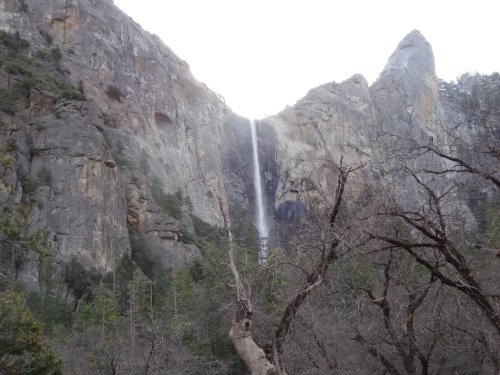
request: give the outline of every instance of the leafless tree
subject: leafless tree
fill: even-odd
[[[318,256],[311,261],[311,267],[307,269],[295,265],[304,275],[302,284],[289,299],[280,317],[278,325],[273,334],[267,352],[256,344],[252,336],[252,322],[254,312],[249,291],[241,278],[235,261],[234,246],[230,246],[229,255],[229,265],[234,277],[234,287],[236,299],[236,307],[229,335],[236,350],[253,375],[270,374],[286,375],[285,365],[283,361],[283,345],[290,331],[291,325],[304,301],[317,289],[324,284],[328,276],[329,267],[338,259],[338,248],[341,242],[341,238],[335,234],[335,228],[343,200],[345,188],[349,175],[353,172],[352,168],[342,166],[342,161],[338,169],[338,177],[334,205],[329,215],[328,230],[320,228],[320,234],[318,243],[319,251]]]
[[[500,165],[498,157],[499,145],[499,123],[480,117],[472,124],[448,122],[437,108],[431,124],[425,124],[425,132],[413,114],[402,111],[398,119],[412,130],[381,133],[380,141],[383,145],[383,159],[373,163],[374,169],[381,167],[381,184],[370,184],[371,204],[359,215],[366,237],[359,242],[360,255],[379,254],[371,257],[373,264],[384,271],[378,286],[361,288],[366,295],[370,304],[379,310],[381,325],[373,336],[359,333],[353,338],[390,374],[442,373],[459,361],[458,352],[475,362],[463,365],[481,367],[483,373],[497,373],[499,369],[498,359],[500,328],[499,306],[500,294],[498,287],[500,280],[494,266],[497,242],[480,220],[489,220],[490,231],[497,231]],[[412,268],[419,281],[415,286],[407,280],[397,280],[393,271],[396,267],[395,259],[401,259],[403,253],[407,260],[398,265]],[[394,308],[398,309],[399,316],[404,316],[403,331],[397,329]],[[492,212],[492,217],[485,219],[485,212]],[[466,350],[462,346],[466,341],[470,345]],[[456,310],[456,314],[449,314],[450,309]]]

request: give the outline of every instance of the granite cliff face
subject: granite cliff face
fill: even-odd
[[[186,63],[179,58],[155,36],[144,31],[110,1],[95,0],[22,2],[7,0],[0,2],[0,22],[2,30],[9,33],[17,33],[31,44],[26,52],[29,57],[59,55],[55,66],[47,67],[46,76],[54,76],[72,86],[82,85],[87,101],[68,100],[56,97],[42,88],[31,88],[28,107],[2,118],[13,123],[9,136],[15,139],[18,149],[16,158],[20,167],[36,181],[41,173],[50,176],[50,182],[39,184],[29,198],[33,207],[30,226],[43,230],[51,247],[55,248],[60,258],[68,260],[74,255],[85,265],[103,271],[112,269],[117,256],[133,250],[130,241],[132,231],[138,241],[150,250],[149,261],[166,267],[182,263],[200,254],[197,248],[182,242],[182,233],[193,229],[191,215],[222,228],[228,205],[225,191],[220,148],[223,126],[228,110],[215,94],[193,78]],[[21,194],[20,176],[13,174],[6,195]],[[7,90],[11,74],[2,68],[3,88]]]
[[[332,82],[313,89],[293,106],[285,109],[280,113],[262,120],[261,132],[270,131],[275,133],[276,143],[272,149],[262,150],[265,159],[273,168],[263,172],[267,179],[267,190],[271,216],[275,218],[278,229],[291,220],[296,220],[307,211],[309,202],[329,200],[334,198],[332,188],[336,182],[331,163],[339,163],[342,155],[345,165],[366,165],[364,178],[376,179],[392,167],[389,155],[393,150],[395,136],[400,140],[414,140],[422,144],[432,142],[437,145],[453,144],[456,140],[451,139],[446,129],[451,123],[459,127],[463,140],[473,141],[478,135],[475,125],[483,115],[483,122],[498,124],[498,103],[494,105],[495,99],[478,99],[474,110],[464,104],[473,99],[474,93],[462,87],[462,83],[451,84],[440,81],[436,75],[432,48],[419,31],[413,30],[400,42],[377,80],[370,87],[362,75],[356,75],[341,83]],[[415,186],[411,179],[395,193],[410,193]],[[496,75],[481,85],[490,85],[490,90],[494,92],[493,86],[498,85]],[[426,158],[420,158],[419,163],[427,163]],[[357,195],[355,183],[351,193]],[[433,158],[429,163],[443,162]],[[464,215],[470,210],[464,206]],[[474,79],[470,78],[469,86]]]
[[[187,65],[155,36],[146,32],[108,0],[48,0],[32,2],[0,0],[0,28],[7,33],[17,32],[30,43],[27,53],[42,73],[83,90],[87,99],[62,98],[40,87],[32,87],[27,94],[27,105],[18,111],[0,114],[12,126],[2,130],[3,146],[11,139],[18,145],[15,156],[18,169],[2,171],[1,203],[28,201],[32,211],[30,227],[42,230],[47,243],[63,262],[75,257],[85,265],[103,272],[111,270],[120,254],[137,251],[153,273],[200,256],[199,249],[185,240],[188,233],[197,231],[193,222],[199,220],[217,227],[238,226],[252,215],[254,198],[252,180],[250,131],[247,120],[236,115],[208,88],[194,79]],[[313,89],[293,106],[258,122],[259,153],[269,216],[276,235],[290,221],[298,220],[308,210],[310,202],[331,197],[335,179],[331,166],[343,157],[345,163],[355,165],[378,160],[388,149],[379,139],[381,134],[408,135],[421,139],[446,137],[435,124],[464,117],[463,109],[453,105],[456,88],[438,83],[431,46],[418,31],[412,31],[398,46],[378,79],[371,87],[360,74],[340,83],[329,83]],[[20,77],[0,66],[0,89],[7,90]],[[36,284],[36,267],[31,263],[22,274],[27,284]],[[30,193],[21,185],[23,174],[38,182]],[[52,69],[36,57],[42,56],[57,56]],[[381,171],[369,165],[368,178],[376,177]]]

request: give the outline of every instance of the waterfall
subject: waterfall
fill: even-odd
[[[259,264],[265,264],[267,257],[267,241],[269,234],[269,230],[266,219],[262,192],[262,188],[258,150],[258,144],[256,130],[256,125],[254,120],[250,120],[250,125],[252,142],[253,160],[254,184],[256,203],[256,212],[257,216],[256,220],[256,224],[260,239],[259,260]]]

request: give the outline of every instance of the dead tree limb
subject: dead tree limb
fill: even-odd
[[[337,235],[328,244],[324,244],[320,258],[313,270],[309,273],[305,283],[287,305],[272,340],[272,357],[268,359],[262,349],[255,342],[252,337],[252,320],[253,310],[249,294],[243,284],[236,266],[234,255],[234,248],[231,234],[229,233],[230,240],[229,253],[229,266],[234,277],[234,285],[236,297],[236,308],[230,331],[229,336],[239,356],[246,364],[252,375],[266,375],[270,374],[287,375],[282,362],[283,344],[289,331],[290,326],[296,315],[300,306],[314,290],[318,288],[324,283],[329,267],[337,258],[337,248],[341,242]],[[329,222],[330,229],[334,229],[340,208],[347,178],[354,169],[343,167],[341,161],[334,205],[330,215]]]
[[[269,362],[263,350],[254,341],[252,335],[252,321],[253,309],[251,301],[247,292],[241,280],[234,258],[234,246],[232,240],[232,236],[229,232],[230,237],[229,246],[229,266],[233,274],[235,283],[234,287],[236,295],[236,308],[229,333],[229,337],[239,356],[243,360],[250,371],[251,375],[269,375],[276,374],[275,366]]]

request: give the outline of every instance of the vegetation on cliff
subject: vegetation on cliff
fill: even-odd
[[[111,129],[98,129],[113,161],[97,152],[87,158],[102,164],[89,164],[78,177],[95,205],[104,204],[84,182],[93,177],[116,181],[115,162],[125,174],[137,174],[137,205],[120,210],[127,219],[130,250],[105,259],[115,262],[106,271],[82,262],[76,248],[71,258],[61,253],[53,236],[66,237],[67,232],[47,233],[35,230],[44,201],[35,198],[60,194],[67,187],[63,181],[54,181],[50,168],[40,168],[35,175],[28,167],[33,148],[18,152],[14,133],[25,130],[29,144],[34,134],[16,123],[28,123],[32,98],[37,92],[44,92],[54,103],[63,98],[75,103],[85,99],[83,83],[73,84],[63,65],[63,51],[48,38],[42,49],[31,48],[19,35],[0,32],[0,72],[4,78],[0,98],[0,372],[44,374],[223,374],[287,374],[316,373],[455,374],[499,373],[499,331],[498,248],[500,239],[499,208],[499,76],[464,75],[456,84],[440,83],[441,100],[460,122],[441,121],[439,110],[424,126],[436,130],[435,138],[413,131],[417,122],[412,105],[394,109],[380,122],[397,120],[398,128],[385,127],[376,136],[378,151],[371,161],[349,166],[327,157],[316,165],[335,177],[336,185],[315,185],[308,180],[292,182],[294,196],[304,186],[311,201],[300,202],[305,208],[285,226],[279,247],[271,248],[266,266],[257,265],[259,242],[248,212],[236,204],[225,208],[221,197],[203,196],[219,200],[220,210],[227,214],[225,228],[215,228],[194,214],[190,197],[182,189],[168,194],[160,178],[154,178],[147,152],[136,152],[140,160],[130,160],[120,137],[110,139]],[[162,231],[178,252],[189,244],[203,255],[189,263],[161,268],[152,264],[151,247],[145,239],[144,221],[137,219],[145,211],[154,222],[149,232]],[[117,86],[107,85],[104,92],[114,105],[122,105],[126,96]],[[102,125],[115,129],[118,124],[102,111]],[[96,252],[116,251],[95,240]],[[172,134],[172,121],[162,122],[164,134]],[[209,181],[199,165],[200,183]],[[184,132],[191,148],[191,135],[188,127]],[[61,120],[62,110],[49,121]],[[55,183],[63,187],[57,192],[51,188]]]

